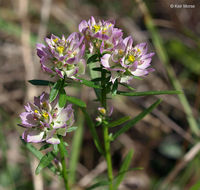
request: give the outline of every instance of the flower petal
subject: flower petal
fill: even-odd
[[[32,129],[28,130],[26,130],[23,135],[22,138],[27,142],[29,142],[38,143],[43,141],[44,133],[44,131],[43,131]]]

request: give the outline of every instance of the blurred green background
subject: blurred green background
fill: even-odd
[[[131,168],[144,168],[139,170],[135,169],[128,172],[120,190],[160,190],[164,189],[175,190],[200,190],[200,158],[199,132],[200,126],[200,38],[200,0],[154,0],[150,1],[134,0],[34,0],[0,0],[0,190],[63,190],[63,184],[47,168],[41,175],[35,176],[34,171],[38,162],[25,148],[20,141],[21,128],[16,125],[20,122],[18,116],[23,110],[23,104],[49,88],[31,86],[27,81],[33,79],[48,79],[47,75],[41,71],[35,48],[36,43],[43,42],[44,37],[53,34],[60,36],[64,33],[65,37],[72,32],[78,31],[78,25],[82,19],[88,20],[92,15],[97,19],[115,19],[117,27],[122,28],[124,32],[124,36],[133,35],[134,43],[147,42],[150,50],[156,52],[151,65],[157,70],[146,77],[142,81],[134,80],[131,85],[138,91],[175,89],[184,91],[185,95],[168,95],[160,96],[163,100],[160,106],[131,129],[128,133],[121,136],[112,145],[112,156],[115,173],[119,168],[122,160],[130,148],[134,150],[134,156],[131,162]],[[72,183],[76,177],[73,189],[78,190],[85,189],[94,182],[106,177],[106,164],[95,148],[87,126],[77,108],[77,123],[80,129],[74,134],[67,134],[66,141],[71,145],[67,148],[74,156],[69,156],[72,172]],[[114,106],[113,120],[126,115],[135,116],[143,109],[152,103],[157,97],[150,96],[146,97],[128,98],[116,96],[108,103]],[[95,120],[98,104],[94,102],[95,96],[93,90],[87,87],[80,88],[70,87],[67,93],[80,98],[88,103],[88,110]],[[184,3],[189,8],[176,8]]]

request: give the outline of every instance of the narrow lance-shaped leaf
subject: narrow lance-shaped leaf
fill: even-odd
[[[120,169],[119,173],[116,177],[116,181],[114,187],[114,189],[118,189],[118,187],[123,180],[125,176],[126,172],[127,172],[131,162],[133,156],[133,152],[135,151],[132,150],[131,149],[125,158]]]
[[[67,129],[68,134],[70,132],[76,131],[75,130],[79,127],[74,126],[73,126]]]
[[[129,92],[117,91],[117,94],[125,96],[142,96],[153,95],[157,95],[172,94],[180,94],[183,92],[179,91],[153,91],[139,92]]]
[[[59,80],[55,83],[51,89],[49,97],[50,102],[52,102],[57,96],[60,89],[63,85],[64,80],[61,79]]]
[[[100,89],[101,89],[101,86],[98,85],[91,81],[78,77],[77,78],[81,80],[80,83],[85,85],[89,87]]]
[[[66,104],[67,98],[66,93],[64,89],[65,88],[61,88],[59,92],[59,105],[61,108],[65,106]]]
[[[45,155],[44,155],[40,161],[40,162],[35,171],[36,175],[40,173],[42,169],[46,168],[50,163],[51,165],[52,160],[54,159],[54,155],[50,152],[49,152]]]
[[[66,100],[82,108],[85,108],[86,106],[85,102],[84,102],[81,100],[77,98],[71,96],[67,96],[66,94]]]
[[[73,138],[71,148],[70,156],[69,169],[70,173],[69,175],[69,179],[72,184],[76,181],[77,167],[79,160],[82,144],[84,125],[84,118],[83,113],[79,110],[77,118],[78,118],[78,127],[73,136]]]
[[[115,80],[115,81],[112,88],[111,93],[112,91],[112,95],[116,95],[117,94],[118,84],[118,80]]]
[[[118,126],[128,121],[129,119],[130,121],[130,117],[128,116],[124,116],[126,117],[123,117],[115,121],[111,122],[105,126],[109,128]]]
[[[43,86],[47,86],[51,84],[54,84],[54,82],[45,80],[29,80],[28,82],[32,84],[32,85]]]
[[[85,189],[88,190],[92,190],[102,186],[108,186],[109,185],[109,181],[105,181],[107,180],[98,182],[87,188]]]
[[[93,54],[95,55],[90,56],[87,61],[87,64],[94,63],[92,62],[97,62],[98,61],[97,57],[98,59],[98,54]]]
[[[26,143],[23,139],[21,139],[23,143],[26,147],[37,159],[41,160],[44,155],[39,151],[31,144],[30,143]],[[52,172],[56,174],[57,173],[57,169],[51,164],[49,164],[48,167]]]
[[[112,140],[114,140],[120,135],[123,133],[124,133],[132,127],[139,121],[142,119],[148,114],[156,107],[160,104],[162,100],[160,99],[158,100],[149,107],[142,112],[134,118],[128,122],[128,123],[123,126],[122,127],[122,128],[113,135]]]
[[[123,86],[124,86],[130,90],[135,90],[135,89],[127,84],[123,83],[118,83]]]
[[[91,118],[87,112],[85,108],[83,108],[81,109],[85,117],[85,119],[87,123],[91,133],[94,140],[95,145],[98,151],[103,155],[104,153],[103,149],[98,136],[97,132],[95,128],[95,126]]]
[[[44,150],[51,147],[51,144],[46,144],[42,146],[39,150],[40,151]]]

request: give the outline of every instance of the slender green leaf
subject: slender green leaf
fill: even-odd
[[[162,100],[160,99],[158,100],[149,107],[142,112],[134,118],[131,120],[126,124],[118,131],[114,134],[112,140],[114,140],[120,135],[123,133],[124,133],[132,127],[134,126],[132,125],[134,125],[142,119],[148,114],[156,107],[160,104]]]
[[[131,149],[125,158],[120,169],[119,173],[116,178],[116,181],[114,185],[114,189],[118,189],[118,187],[123,180],[127,171],[129,167],[133,156],[133,152],[135,151],[132,150]]]
[[[85,108],[83,108],[81,109],[85,117],[85,119],[87,123],[90,130],[92,136],[94,140],[95,145],[98,151],[103,155],[104,153],[103,149],[98,136],[95,126],[91,118],[87,112]]]
[[[134,78],[139,80],[143,80],[143,78],[136,76],[131,76]]]
[[[70,132],[71,132],[75,131],[78,127],[73,126],[67,129],[68,134]]]
[[[50,102],[52,102],[57,96],[59,91],[63,84],[63,80],[58,80],[53,86],[51,89],[49,97]]]
[[[90,56],[87,61],[87,64],[93,63],[98,61],[98,54],[93,54],[95,55]]]
[[[82,143],[84,127],[84,118],[83,114],[79,109],[78,116],[78,128],[75,132],[73,136],[72,144],[71,149],[70,155],[69,170],[70,172],[69,177],[70,181],[72,184],[76,181],[77,167],[79,160],[80,154]]]
[[[36,175],[40,173],[42,169],[46,168],[50,163],[51,165],[52,160],[54,159],[54,155],[51,153],[53,152],[49,152],[41,158],[40,162],[35,171],[35,173]]]
[[[65,88],[61,88],[59,92],[59,105],[61,108],[65,106],[66,104],[67,98],[66,93],[64,89]]]
[[[61,136],[59,136],[60,140],[61,142],[62,143],[58,144],[58,152],[59,150],[61,154],[61,150],[67,158],[69,155],[65,145],[64,146],[64,142],[65,141],[61,140],[62,139],[64,138]]]
[[[101,72],[102,70],[102,68],[100,67],[96,67],[91,69],[94,71],[98,71]]]
[[[28,82],[32,84],[32,85],[43,86],[48,86],[54,84],[54,82],[45,80],[29,80]]]
[[[63,142],[64,146],[66,146],[66,147],[70,145],[66,142]]]
[[[98,187],[104,186],[108,186],[109,185],[109,181],[105,180],[106,181],[102,181],[98,182],[87,188],[85,189],[88,190],[92,190]]]
[[[111,122],[105,126],[109,128],[118,126],[128,121],[129,119],[130,121],[130,117],[128,116],[124,116],[126,117],[123,117],[115,121]]]
[[[151,91],[137,92],[128,92],[118,91],[117,94],[125,96],[141,96],[154,95],[158,95],[173,94],[180,94],[183,92],[179,91]]]
[[[38,150],[30,143],[26,143],[23,139],[21,139],[23,144],[24,144],[27,149],[38,159],[41,160],[43,156],[43,154]],[[57,170],[52,164],[49,164],[48,168],[54,173],[57,174],[58,171]]]
[[[54,144],[53,147],[53,152],[57,155],[59,151],[58,144]]]
[[[51,147],[51,144],[45,144],[38,150],[41,151],[47,149]]]
[[[118,87],[118,80],[115,80],[115,81],[112,88],[111,93],[112,91],[112,95],[116,95]]]
[[[130,90],[133,90],[131,91],[135,90],[135,89],[127,84],[123,83],[118,83],[123,86],[124,86]]]
[[[77,98],[71,96],[67,96],[66,94],[66,100],[82,108],[85,108],[86,106],[85,102],[84,102],[81,100]]]
[[[91,81],[78,77],[76,77],[82,81],[79,82],[89,87],[100,89],[101,89],[101,86],[98,85]]]
[[[94,82],[98,82],[102,80],[101,77],[97,77],[99,78],[95,78],[90,81]]]

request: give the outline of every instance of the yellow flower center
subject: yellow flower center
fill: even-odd
[[[101,27],[98,25],[94,25],[93,27],[95,32],[98,32],[99,31]]]
[[[58,38],[53,39],[54,42],[57,43],[58,42]]]
[[[41,115],[46,119],[47,119],[49,115],[47,114],[49,113],[45,112]]]
[[[43,108],[46,108],[47,107],[47,103],[45,102],[43,102],[42,105]]]
[[[141,53],[141,50],[139,49],[137,49],[137,53]]]
[[[133,55],[129,55],[128,57],[128,61],[133,62],[135,61],[135,57]]]
[[[119,51],[120,56],[121,54],[122,56],[124,52],[121,48]]]
[[[105,115],[106,114],[106,110],[104,108],[100,108],[99,111],[101,114]]]
[[[38,110],[34,110],[34,113],[38,114],[39,113]]]
[[[60,53],[58,54],[63,54],[64,48],[64,46],[59,46],[55,49]]]

